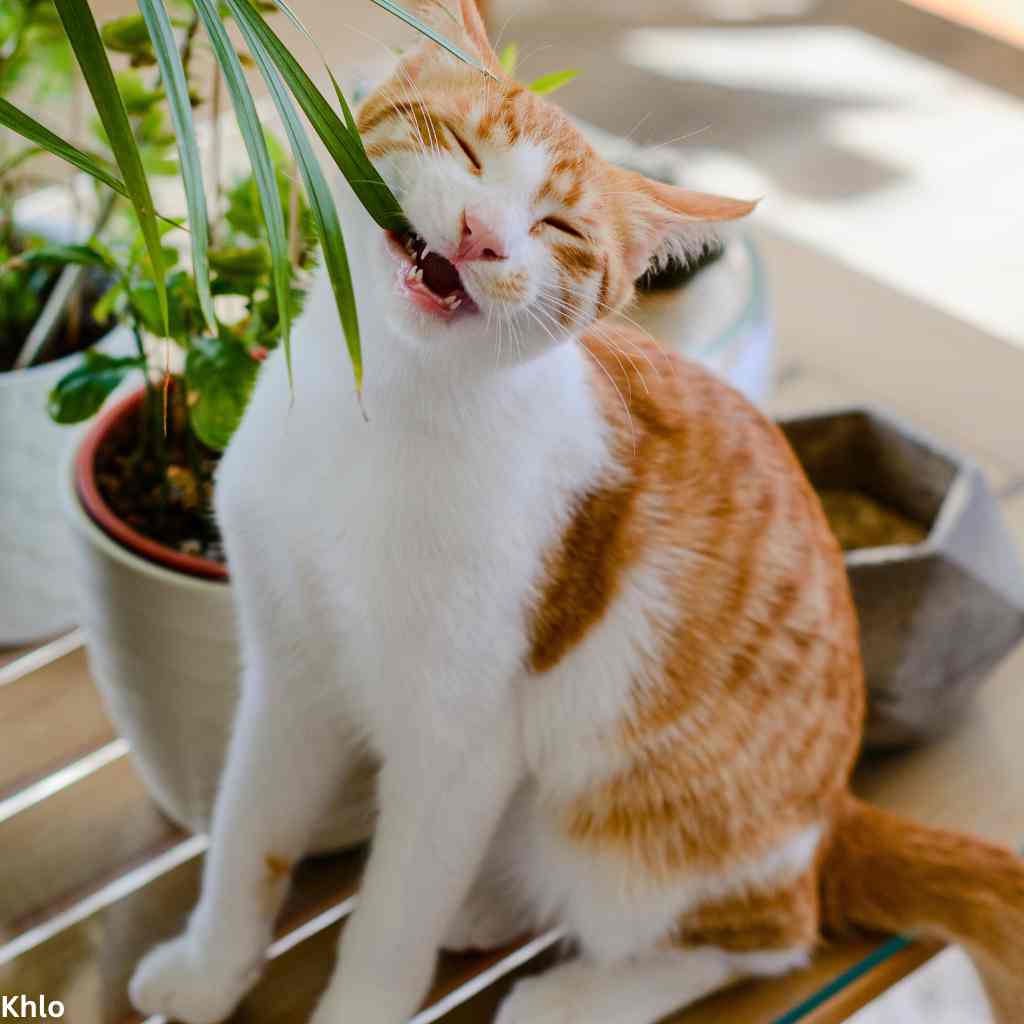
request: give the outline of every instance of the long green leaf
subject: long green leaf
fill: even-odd
[[[195,132],[188,86],[186,76],[170,19],[162,0],[138,0],[158,64],[177,141],[180,169],[186,194],[188,218],[192,237],[191,246],[193,269],[199,303],[209,329],[213,334],[217,331],[210,286],[208,255],[209,240],[207,207],[198,145]]]
[[[93,99],[138,218],[155,277],[163,322],[166,330],[168,322],[168,305],[164,278],[165,268],[156,214],[146,175],[121,94],[118,89],[97,25],[86,0],[53,0]]]
[[[221,20],[215,0],[195,0],[196,8],[202,20],[230,93],[237,121],[251,164],[267,229],[267,235],[271,256],[271,273],[281,326],[282,339],[289,377],[291,381],[290,315],[290,267],[284,215],[277,186],[276,176],[262,128],[239,58]]]
[[[489,77],[494,78],[493,74],[481,65],[479,61],[456,46],[425,23],[392,0],[371,0],[378,6],[387,11],[439,45],[463,62],[479,70]]]
[[[357,393],[362,391],[362,357],[356,303],[344,240],[332,194],[287,90],[266,49],[247,22],[239,20],[238,25],[260,69],[288,135],[292,150],[303,180],[317,232],[321,242],[324,263],[329,275],[355,378]]]
[[[239,24],[245,23],[251,28],[271,58],[333,159],[368,212],[381,227],[400,230],[406,223],[401,207],[367,156],[358,137],[352,134],[295,59],[249,0],[226,0],[227,5]]]
[[[128,190],[125,184],[108,171],[97,159],[84,152],[57,135],[4,99],[0,96],[0,124],[56,156],[62,159],[95,178],[123,196],[128,197]]]

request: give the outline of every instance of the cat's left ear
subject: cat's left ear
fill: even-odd
[[[623,193],[627,200],[627,236],[624,240],[623,253],[628,272],[633,279],[640,277],[652,263],[657,263],[673,256],[683,259],[696,256],[707,242],[715,238],[713,224],[738,219],[748,215],[756,208],[758,201],[741,200],[686,189],[651,180],[635,172],[624,172]]]
[[[469,50],[471,56],[476,56],[487,70],[500,77],[504,75],[498,56],[492,48],[482,16],[475,0],[420,0],[417,6],[417,14],[432,27],[452,42]],[[438,53],[437,45],[426,41],[420,48],[419,57],[423,62]],[[415,70],[415,66],[406,70]]]

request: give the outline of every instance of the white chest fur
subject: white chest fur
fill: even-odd
[[[267,364],[243,424],[222,464],[217,501],[234,569],[246,590],[269,588],[285,613],[281,628],[297,628],[306,644],[332,643],[340,654],[339,677],[352,687],[374,734],[386,729],[396,707],[387,690],[431,674],[432,710],[453,700],[487,701],[516,674],[525,653],[527,612],[542,571],[544,554],[557,539],[571,507],[571,498],[602,473],[608,459],[604,428],[589,388],[584,354],[569,342],[524,365],[465,376],[439,352],[420,353],[417,359],[379,323],[366,323],[368,423],[359,412],[334,331],[318,330],[319,287],[295,340],[296,397],[290,402],[282,360]],[[251,560],[258,560],[266,571],[246,571]]]

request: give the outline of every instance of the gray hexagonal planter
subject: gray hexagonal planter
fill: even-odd
[[[992,668],[1024,637],[1024,572],[997,502],[977,466],[875,408],[861,406],[783,420],[781,426],[815,487],[856,490],[900,512],[928,532],[921,543],[847,550],[846,564],[860,621],[862,649],[870,697],[866,742],[872,748],[892,748],[936,736],[957,721]]]

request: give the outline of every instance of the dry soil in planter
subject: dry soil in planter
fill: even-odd
[[[125,418],[115,425],[96,452],[96,478],[101,495],[116,516],[144,536],[185,555],[202,557],[223,564],[225,556],[212,511],[213,477],[220,454],[201,443],[187,428],[187,417],[179,390],[172,387],[168,392],[166,433],[162,447],[155,443],[164,430],[162,397],[156,393],[154,402],[140,404],[136,414]]]
[[[927,536],[927,529],[890,505],[874,498],[861,491],[837,488],[824,488],[817,491],[830,526],[844,551],[899,545],[911,545],[921,543]]]

